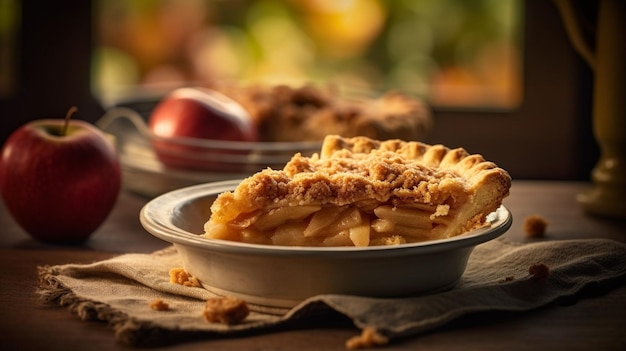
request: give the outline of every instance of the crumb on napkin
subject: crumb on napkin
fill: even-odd
[[[548,223],[542,216],[538,215],[530,215],[525,218],[523,226],[524,232],[527,237],[534,238],[539,238],[544,236],[545,234]]]
[[[201,287],[201,285],[197,278],[191,275],[182,268],[173,268],[169,270],[170,281],[171,283],[191,287]]]
[[[151,301],[149,305],[150,308],[157,311],[165,311],[169,310],[169,304],[164,301],[161,299],[156,299],[152,301]]]
[[[533,278],[542,280],[547,278],[550,274],[550,270],[548,266],[542,263],[538,263],[531,265],[528,270],[529,274],[533,276]]]
[[[206,302],[203,312],[204,319],[211,323],[219,323],[231,325],[242,322],[249,315],[249,309],[246,302],[241,299],[233,297],[218,297],[214,298],[209,298]]]
[[[389,339],[383,335],[377,332],[374,328],[370,327],[365,327],[360,335],[352,337],[346,341],[346,348],[352,350],[364,348],[370,348],[387,344],[389,341]]]
[[[498,282],[502,283],[509,282],[516,280],[515,279],[513,276],[508,276]]]

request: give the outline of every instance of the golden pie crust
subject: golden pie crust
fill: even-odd
[[[444,146],[397,140],[379,141],[365,137],[346,138],[333,135],[325,137],[320,153],[307,158],[297,153],[281,170],[266,169],[243,180],[234,191],[220,194],[211,206],[212,215],[205,226],[206,237],[266,244],[316,246],[354,245],[359,246],[397,244],[451,237],[484,225],[488,214],[496,210],[509,193],[511,178],[507,172],[477,154],[472,155],[461,148],[451,149]],[[329,228],[329,222],[336,222]]]

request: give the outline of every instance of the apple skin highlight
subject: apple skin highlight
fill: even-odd
[[[258,135],[257,128],[247,111],[238,103],[226,96],[216,91],[199,88],[179,88],[170,93],[161,100],[150,114],[148,121],[148,127],[153,135],[151,143],[159,160],[166,168],[209,171],[240,171],[239,166],[229,166],[233,157],[247,157],[244,151],[234,150],[219,147],[220,142],[258,142]]]
[[[235,101],[215,91],[197,88],[181,88],[174,91],[163,99],[152,112],[149,119],[149,128],[157,135],[163,137],[185,137],[203,139],[239,141],[257,141],[258,137],[256,129],[247,111]]]
[[[63,119],[48,119],[33,121],[22,126],[12,133],[4,144],[0,158],[0,190],[7,209],[19,225],[34,238],[44,242],[74,244],[84,242],[104,221],[114,206],[121,188],[121,172],[118,158],[114,145],[100,130],[88,123],[78,120],[71,121],[66,135],[60,135],[64,123]]]

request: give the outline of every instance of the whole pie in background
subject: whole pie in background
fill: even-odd
[[[432,119],[429,108],[419,99],[397,92],[389,92],[377,97],[354,96],[348,97],[331,87],[322,88],[311,84],[298,87],[279,85],[223,86],[215,88],[242,105],[255,121],[262,141],[277,142],[322,141],[326,135],[340,135],[344,137],[364,136],[379,140],[397,139],[408,140],[422,140],[432,128]]]

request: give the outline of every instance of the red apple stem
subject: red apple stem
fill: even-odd
[[[70,120],[72,115],[78,110],[76,106],[71,106],[73,107],[70,107],[66,114],[65,118],[65,122],[63,126],[63,128],[61,132],[61,136],[66,136],[69,125]]]

